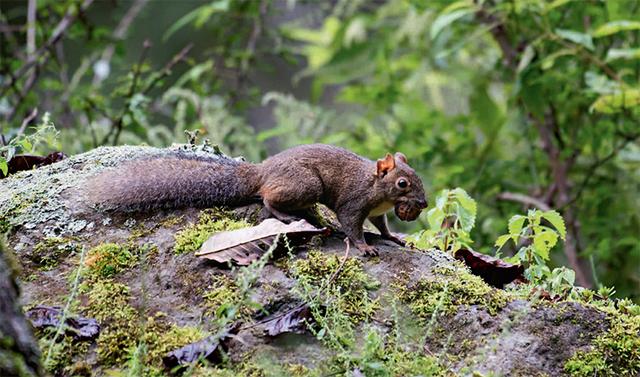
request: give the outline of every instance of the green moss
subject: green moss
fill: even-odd
[[[414,313],[424,319],[429,319],[434,312],[445,314],[451,314],[456,312],[458,305],[477,305],[487,310],[490,314],[494,315],[504,307],[510,299],[507,293],[488,285],[479,277],[472,274],[465,268],[457,268],[455,269],[438,269],[433,277],[422,279],[414,283],[404,280],[396,284],[401,300],[408,304]]]
[[[351,257],[342,265],[342,259],[336,255],[326,255],[319,251],[310,251],[306,259],[297,260],[291,264],[291,273],[302,285],[307,285],[316,290],[323,289],[327,295],[334,291],[340,292],[337,302],[337,311],[348,315],[353,322],[371,318],[379,306],[378,301],[370,298],[368,291],[379,288],[379,283],[365,272],[360,261]],[[339,267],[339,273],[333,275]],[[327,280],[334,276],[332,282]]]
[[[222,308],[237,304],[242,298],[238,291],[238,287],[233,279],[225,275],[215,275],[212,283],[203,296],[205,309],[208,315],[214,315]],[[240,317],[245,318],[250,318],[253,312],[253,310],[243,305],[240,308]]]
[[[162,376],[164,373],[162,358],[172,351],[180,348],[188,344],[199,341],[210,334],[197,327],[190,326],[182,327],[172,324],[166,323],[164,314],[158,312],[155,316],[147,318],[144,324],[144,334],[142,334],[137,347],[132,349],[128,363],[131,370],[134,364],[140,365],[140,369],[144,370],[143,376]]]
[[[138,246],[131,244],[124,244],[106,243],[95,247],[89,251],[85,264],[89,272],[89,276],[94,276],[100,278],[108,278],[112,277],[123,270],[133,267],[137,264],[140,251]]]
[[[98,320],[102,327],[97,343],[98,347],[97,352],[100,363],[106,366],[121,365],[126,359],[130,348],[134,346],[141,335],[140,317],[138,311],[129,305],[129,287],[109,280],[102,280],[95,283],[88,294],[88,304],[85,314]]]
[[[640,374],[640,315],[626,312],[624,307],[610,311],[609,315],[610,325],[608,332],[596,338],[593,343],[591,351],[579,351],[564,364],[564,371],[573,376],[579,377],[598,376],[608,377],[619,376],[634,376]]]
[[[10,222],[5,218],[0,218],[0,234],[4,234],[9,232],[11,229],[12,228]]]
[[[57,267],[63,258],[71,254],[76,252],[80,249],[80,245],[77,243],[77,239],[70,239],[59,237],[49,237],[43,239],[35,245],[33,250],[29,257],[30,260],[42,269],[49,270]]]
[[[207,239],[213,234],[218,232],[239,229],[252,225],[243,220],[234,219],[231,214],[225,211],[217,209],[210,209],[202,212],[197,223],[189,225],[175,235],[175,243],[174,250],[176,254],[180,254],[197,251]]]
[[[89,351],[90,347],[90,342],[75,342],[71,336],[65,336],[58,338],[56,342],[53,342],[53,337],[54,329],[49,329],[50,331],[42,331],[37,333],[39,347],[42,351],[42,360],[44,369],[53,375],[62,375],[79,376],[83,375],[80,370],[83,364],[81,360],[85,358]]]

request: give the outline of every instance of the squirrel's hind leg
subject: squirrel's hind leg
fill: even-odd
[[[272,177],[269,182],[265,183],[260,190],[265,208],[275,217],[284,222],[290,222],[301,218],[295,214],[299,214],[301,210],[307,209],[319,201],[322,193],[322,185],[319,179],[309,172],[305,174],[298,170],[297,182],[292,182],[291,179],[284,177]]]

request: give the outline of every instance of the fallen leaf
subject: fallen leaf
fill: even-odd
[[[46,156],[25,155],[15,155],[8,162],[8,175],[10,175],[20,171],[29,170],[57,162],[68,157],[62,152],[57,151],[51,153]],[[0,178],[4,177],[1,171],[0,173]]]
[[[523,281],[527,280],[523,277],[524,266],[511,264],[497,258],[466,249],[459,249],[455,254],[455,258],[461,260],[470,268],[472,273],[482,278],[486,283],[498,288],[503,288],[504,285],[516,280]]]
[[[275,219],[269,218],[256,226],[224,232],[216,233],[206,241],[195,255],[223,264],[229,262],[242,266],[248,265],[255,260],[259,259],[272,244],[278,234],[286,234],[290,242],[295,245],[307,242],[312,236],[327,233],[327,228],[316,228],[305,220],[300,220],[287,224]]]
[[[202,359],[204,359],[213,364],[219,364],[223,359],[223,355],[227,352],[229,340],[240,330],[240,322],[236,322],[225,330],[220,337],[211,336],[190,344],[168,353],[163,359],[163,363],[167,368],[172,369],[180,366],[184,366]]]
[[[306,325],[312,317],[311,314],[311,310],[308,304],[304,303],[282,314],[281,314],[265,323],[265,327],[264,332],[273,337],[283,333],[303,333],[306,329]]]
[[[64,320],[64,331],[66,335],[71,336],[76,340],[82,341],[95,339],[100,334],[100,326],[95,319],[69,316]],[[27,311],[26,316],[31,322],[33,327],[37,329],[49,327],[56,327],[60,326],[60,321],[63,313],[61,307],[55,307],[37,306]]]

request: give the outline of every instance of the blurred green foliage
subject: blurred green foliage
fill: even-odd
[[[34,52],[28,52],[27,2],[2,4],[0,22],[15,31],[4,33],[0,78],[2,133],[7,146],[19,133],[21,122],[33,108],[50,112],[61,133],[62,149],[70,154],[104,144],[141,143],[164,145],[183,140],[183,131],[197,129],[227,152],[258,160],[271,150],[314,141],[337,144],[374,159],[390,151],[403,151],[431,191],[462,186],[477,202],[477,226],[470,231],[476,249],[488,253],[512,216],[528,208],[557,209],[566,221],[567,243],[550,257],[554,265],[567,264],[576,271],[576,283],[616,285],[618,294],[637,298],[640,293],[640,145],[640,0],[603,1],[490,0],[432,1],[407,0],[314,2],[255,0],[222,0],[195,2],[168,14],[173,18],[165,29],[154,28],[154,20],[133,19],[132,26],[119,35],[115,33],[136,3],[158,11],[159,3],[141,1],[92,4],[82,12],[78,1],[38,1]],[[62,19],[72,14],[72,22],[57,43],[47,44]],[[274,124],[252,114],[257,107],[272,110]],[[132,45],[151,33],[155,44]],[[166,49],[172,54],[160,60],[153,52]],[[413,230],[427,227],[426,212]],[[518,249],[505,247],[503,253],[514,255]],[[34,67],[15,77],[27,63]],[[265,86],[266,79],[286,84]],[[113,11],[91,13],[94,8]]]

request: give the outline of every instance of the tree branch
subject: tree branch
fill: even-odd
[[[517,202],[524,204],[528,206],[533,206],[543,211],[547,211],[551,209],[551,208],[548,204],[541,200],[524,194],[509,192],[498,193],[497,198],[503,200]]]

